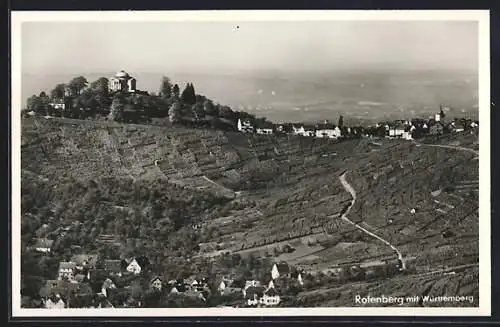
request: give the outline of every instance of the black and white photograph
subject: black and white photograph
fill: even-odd
[[[18,316],[144,316],[387,315],[490,315],[490,184],[489,17],[487,11],[449,11],[337,11],[61,12],[12,12],[12,311]]]

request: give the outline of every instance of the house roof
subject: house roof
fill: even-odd
[[[76,265],[75,262],[71,262],[71,261],[69,262],[60,262],[59,265],[59,270],[64,269],[74,269]]]
[[[84,262],[87,262],[88,265],[94,266],[97,264],[98,256],[95,254],[76,254],[71,257],[71,261],[77,263],[75,264],[80,265],[84,264]]]
[[[121,262],[121,260],[105,260],[104,263],[104,267],[105,271],[112,272],[116,272],[114,273],[120,272],[122,271]]]
[[[266,290],[264,294],[268,296],[275,296],[279,295],[279,294],[275,288],[273,286],[271,289],[270,287],[267,291]]]
[[[55,241],[47,239],[45,238],[37,238],[35,242],[35,247],[38,248],[51,248],[54,242]]]
[[[277,269],[280,274],[285,273],[285,274],[290,272],[290,269],[287,263],[283,262],[275,264],[277,268]]]
[[[158,281],[162,282],[162,279],[158,276],[153,277],[150,281],[150,283],[152,283],[156,281],[156,280],[160,280]]]

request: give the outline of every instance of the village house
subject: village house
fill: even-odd
[[[246,297],[246,291],[251,287],[256,287],[261,286],[261,285],[260,281],[254,280],[246,280],[245,283],[244,287],[242,291],[244,297]]]
[[[340,129],[338,126],[328,125],[326,124],[322,126],[318,130],[317,128],[315,136],[318,138],[328,138],[335,139],[341,137],[342,134]]]
[[[280,302],[280,298],[279,294],[276,289],[273,287],[268,289],[267,289],[259,300],[260,303],[267,306],[271,306],[278,305]]]
[[[290,268],[287,263],[283,262],[279,262],[281,263],[275,263],[272,268],[271,273],[272,278],[273,280],[281,277],[290,277]]]
[[[40,288],[39,293],[39,294],[42,299],[47,299],[51,296],[57,294],[61,295],[69,292],[75,289],[76,285],[64,280],[47,280],[44,285]]]
[[[40,239],[36,239],[33,248],[36,252],[45,253],[50,253],[54,242],[55,241],[44,238],[38,238]]]
[[[303,125],[301,125],[301,126],[297,128],[298,127],[293,126],[293,133],[294,135],[310,137],[315,136],[315,129],[312,127],[307,127]]]
[[[70,261],[75,263],[76,264],[75,268],[80,271],[84,269],[91,269],[95,268],[96,264],[97,264],[98,256],[97,254],[76,254],[71,257]]]
[[[273,134],[273,129],[271,128],[257,128],[257,131],[256,129],[257,134],[264,134],[268,135]]]
[[[66,304],[59,294],[55,294],[55,295],[49,297],[44,303],[45,308],[50,309],[64,309],[66,306]]]
[[[141,270],[142,272],[142,268],[141,265],[137,262],[138,261],[134,258],[128,265],[126,269],[129,273],[130,272],[134,274],[140,274]]]
[[[266,289],[262,286],[250,286],[246,291],[245,298],[247,301],[248,306],[252,306],[256,305],[260,303],[260,299],[264,296],[264,293]]]
[[[140,256],[138,257],[131,258],[126,260],[127,264],[126,271],[127,271],[136,275],[140,274],[149,264],[149,260],[144,256]]]
[[[161,278],[157,277],[155,277],[151,280],[150,284],[152,289],[156,291],[161,291],[162,289],[162,282]]]
[[[59,110],[65,110],[66,106],[64,99],[54,99],[48,104],[53,108]]]
[[[73,281],[74,279],[74,272],[76,265],[74,262],[60,262],[59,264],[58,275],[58,279],[60,280],[64,280]]]
[[[405,131],[404,126],[401,124],[397,124],[393,126],[390,126],[389,131],[389,137],[402,137]]]
[[[238,131],[245,133],[253,133],[254,131],[254,127],[250,121],[248,120],[243,121],[240,119],[238,119],[238,121],[237,125]]]
[[[121,277],[122,275],[122,261],[120,260],[104,260],[104,270],[110,275],[108,276],[117,277]]]

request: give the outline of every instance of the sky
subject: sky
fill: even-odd
[[[478,22],[469,21],[375,21],[233,22],[25,22],[22,26],[22,74],[92,73],[124,70],[139,72],[174,71],[183,72],[200,71],[279,70],[285,71],[298,70],[324,71],[340,69],[363,68],[455,69],[478,71]]]

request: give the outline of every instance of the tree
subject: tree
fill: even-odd
[[[27,109],[36,112],[42,112],[43,108],[43,105],[40,98],[38,96],[34,95],[32,95],[27,101]]]
[[[175,84],[172,89],[172,93],[175,98],[178,99],[180,95],[180,90],[178,85],[176,84]]]
[[[204,110],[206,115],[213,116],[217,116],[218,113],[217,112],[216,108],[211,100],[206,100],[204,103]]]
[[[342,115],[340,115],[339,118],[338,123],[338,127],[341,128],[344,126],[344,119]]]
[[[196,97],[193,84],[188,83],[187,84],[181,95],[181,99],[184,103],[192,105],[196,103]]]
[[[179,101],[175,101],[171,106],[169,110],[169,119],[171,123],[177,123],[179,122],[181,113],[182,107],[181,103]]]
[[[202,103],[197,103],[193,105],[192,110],[197,120],[204,118],[205,114],[204,107]]]
[[[169,78],[163,75],[160,90],[160,94],[163,98],[167,99],[171,97],[173,93],[173,87],[171,82]]]
[[[86,78],[82,76],[81,76],[73,78],[68,84],[68,88],[69,87],[72,93],[72,95],[79,95],[84,88],[88,86],[88,82]]]
[[[52,99],[63,99],[65,95],[65,91],[66,85],[62,83],[61,84],[57,84],[53,90],[51,91],[50,95]]]
[[[120,97],[118,96],[114,98],[112,102],[108,119],[117,121],[121,121],[123,117],[123,113],[125,106],[125,101]]]
[[[105,77],[101,77],[95,81],[91,83],[90,87],[92,91],[98,95],[104,96],[108,96],[109,92],[109,80]]]

